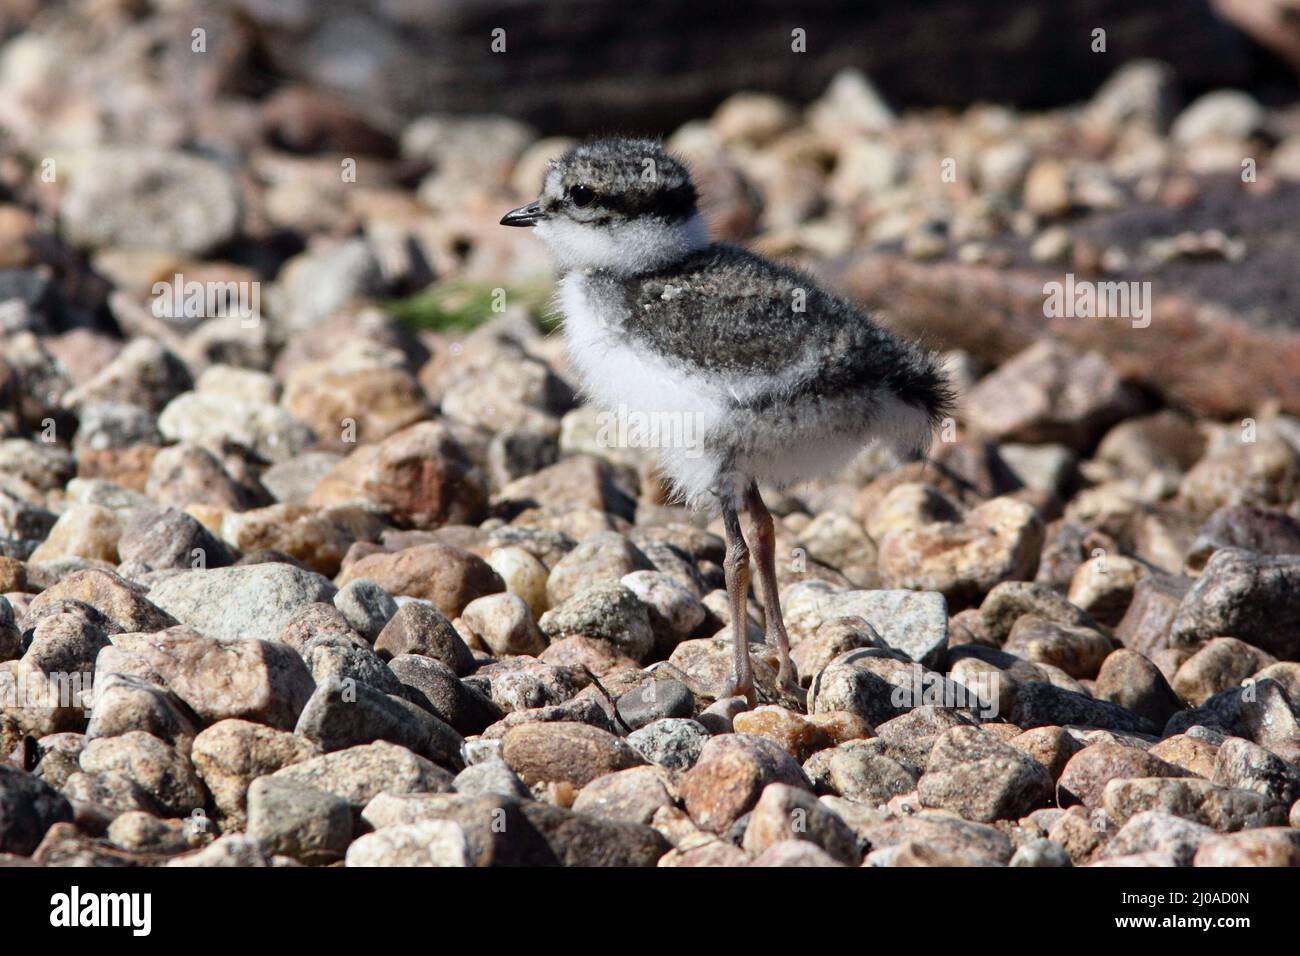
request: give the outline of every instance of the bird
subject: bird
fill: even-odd
[[[723,697],[742,697],[750,708],[757,700],[746,630],[751,548],[761,587],[765,642],[777,649],[779,687],[800,695],[778,594],[773,521],[758,484],[780,488],[838,472],[868,443],[883,442],[905,459],[925,458],[934,430],[951,412],[955,396],[939,357],[873,323],[861,309],[819,287],[809,275],[733,244],[711,240],[689,168],[655,139],[612,137],[583,142],[546,165],[540,197],[503,215],[501,225],[532,228],[549,248],[557,269],[557,299],[567,354],[586,399],[644,421],[685,419],[686,427],[660,429],[659,464],[674,497],[690,507],[720,511],[725,540],[724,574],[732,625],[733,655]],[[740,525],[740,512],[749,515],[748,540]]]

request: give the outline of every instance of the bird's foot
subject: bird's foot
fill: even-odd
[[[721,690],[717,699],[721,700],[732,697],[744,697],[748,709],[752,709],[757,706],[757,695],[752,677],[747,681],[742,681],[738,676],[733,674]]]
[[[777,687],[779,692],[796,700],[802,706],[806,706],[807,690],[802,687],[790,662],[786,661],[779,669],[777,677]]]

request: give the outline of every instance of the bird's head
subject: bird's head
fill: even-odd
[[[552,250],[561,270],[602,269],[622,273],[637,273],[669,265],[708,243],[707,231],[698,212],[696,191],[685,165],[667,153],[659,142],[646,139],[604,139],[582,144],[548,165],[539,199],[509,212],[500,220],[503,225],[532,226]]]

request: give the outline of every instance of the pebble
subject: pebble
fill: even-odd
[[[213,638],[237,639],[256,636],[270,641],[300,606],[319,601],[331,602],[337,590],[329,580],[318,574],[285,564],[273,563],[192,571],[168,578],[149,590],[150,601],[184,624],[188,624]]]
[[[846,865],[857,865],[861,857],[855,833],[827,807],[806,790],[778,782],[767,785],[749,816],[742,843],[744,850],[760,857],[771,848],[785,841],[807,841],[835,860]]]
[[[1107,783],[1103,792],[1102,805],[1108,817],[1120,823],[1145,810],[1158,809],[1223,832],[1286,824],[1288,807],[1254,791],[1227,788],[1198,778],[1160,779],[1152,777],[1140,779],[1114,779]]]
[[[340,586],[361,578],[372,580],[391,595],[412,597],[429,601],[447,618],[457,618],[470,602],[485,595],[505,591],[504,582],[482,558],[455,547],[438,543],[413,546],[394,553],[377,553],[366,556],[349,565],[338,578]]]
[[[471,652],[446,616],[431,603],[423,601],[410,601],[402,604],[384,626],[374,642],[375,651],[384,659],[413,654],[433,658],[452,670],[457,675],[465,675],[474,669],[474,660]]]
[[[1097,699],[1115,704],[1159,727],[1164,727],[1169,718],[1183,706],[1178,696],[1158,668],[1144,656],[1126,648],[1120,648],[1109,654],[1103,662],[1096,679],[1094,692]]]
[[[479,734],[503,717],[502,709],[475,687],[459,680],[453,670],[438,660],[424,655],[405,654],[392,658],[388,666],[401,684],[403,695],[449,725],[463,735]]]
[[[301,782],[267,776],[253,780],[247,791],[247,835],[257,841],[268,856],[281,855],[290,857],[308,865],[319,865],[341,859],[347,851],[352,838],[353,822],[350,804],[341,797]]]
[[[943,595],[932,590],[860,590],[836,591],[816,581],[789,588],[784,597],[785,620],[797,647],[810,637],[815,636],[828,623],[839,619],[858,618],[865,622],[882,646],[891,648],[926,666],[933,666],[946,648],[948,640],[948,607]],[[816,671],[799,671],[808,677]]]
[[[197,774],[211,795],[220,819],[231,828],[242,828],[246,820],[247,792],[253,780],[318,755],[315,746],[303,737],[246,720],[232,718],[218,721],[203,729],[193,740],[190,756]]]
[[[627,742],[647,761],[671,771],[685,771],[694,766],[711,735],[702,723],[692,719],[668,717],[653,721],[628,735]]]
[[[358,814],[377,794],[444,793],[451,789],[453,774],[402,746],[383,741],[369,743],[295,762],[270,774],[272,778],[303,783],[334,794],[348,801],[354,813]]]
[[[207,805],[207,795],[188,758],[156,737],[141,731],[131,731],[117,736],[89,740],[80,757],[80,765],[83,771],[90,773],[119,772],[128,778],[168,816],[183,817]]]
[[[606,774],[641,764],[643,759],[628,743],[608,732],[585,724],[570,722],[525,723],[508,731],[502,741],[502,757],[528,786],[550,782],[565,782],[579,788]]]
[[[416,823],[392,825],[360,837],[346,849],[346,865],[350,867],[464,867],[472,865],[472,857],[464,830],[452,821],[431,820]]]
[[[695,699],[689,688],[679,681],[651,679],[619,696],[615,706],[621,722],[633,731],[638,730],[658,720],[670,718],[690,718],[695,712]]]
[[[75,246],[92,248],[111,247],[161,249],[196,256],[210,253],[233,236],[240,223],[242,212],[239,188],[230,172],[215,162],[177,151],[140,146],[88,151],[88,163],[74,175],[60,205],[59,220],[64,236]]]
[[[998,740],[987,732],[973,727],[955,727],[942,733],[931,751],[925,774],[919,779],[917,787],[922,805],[950,810],[976,822],[987,822],[998,819],[1016,819],[1047,803],[1053,792],[1051,777],[1041,765],[1020,750]]]
[[[539,626],[548,639],[552,641],[575,635],[604,639],[637,661],[645,661],[655,647],[655,639],[646,607],[631,590],[618,583],[610,582],[584,588],[550,610],[540,619]]]
[[[207,637],[182,624],[153,634],[119,635],[115,646],[162,678],[173,693],[207,723],[229,718],[249,719],[280,729],[291,729],[313,691],[313,679],[301,657],[289,647],[270,641],[232,638],[222,639]]]
[[[962,604],[978,603],[992,588],[1003,581],[1026,580],[1033,576],[1044,539],[1044,527],[1036,510],[1028,504],[1008,498],[995,498],[972,509],[961,522],[939,522],[914,530],[899,530],[887,535],[880,544],[879,562],[881,575],[887,587],[940,592],[951,602]]]
[[[601,776],[583,786],[571,808],[577,813],[588,814],[603,818],[649,825],[661,808],[674,806],[674,801],[661,780],[661,771],[655,767],[632,767]]]
[[[536,656],[546,648],[547,642],[528,606],[520,596],[507,592],[483,596],[471,601],[462,612],[460,620],[472,635],[495,656],[502,656],[526,654]]]
[[[714,833],[724,833],[742,816],[752,810],[767,784],[783,783],[812,792],[811,785],[796,762],[775,744],[765,738],[744,734],[730,734],[711,738],[705,745],[697,762],[682,778],[678,789],[686,811],[699,826]]]
[[[43,781],[32,775],[4,764],[0,764],[0,852],[28,856],[35,850],[52,825],[73,820],[73,810],[68,800]]]
[[[1300,613],[1300,555],[1263,555],[1234,548],[1226,548],[1215,552],[1183,600],[1171,625],[1170,640],[1176,645],[1191,646],[1218,635],[1230,635],[1278,658],[1287,659],[1300,655],[1300,632],[1277,625],[1279,620],[1295,620]]]
[[[345,683],[332,676],[318,684],[301,712],[294,730],[328,753],[380,740],[396,743],[442,766],[457,770],[462,767],[461,748],[464,740],[453,728],[428,712],[401,698],[387,694],[360,683]]]
[[[1187,775],[1187,771],[1164,761],[1141,749],[1117,743],[1100,742],[1083,748],[1070,758],[1060,775],[1057,785],[1058,798],[1065,804],[1080,802],[1090,810],[1101,806],[1104,791],[1107,784],[1115,779],[1181,777]]]

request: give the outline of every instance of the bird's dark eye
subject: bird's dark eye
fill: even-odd
[[[584,185],[579,184],[571,187],[568,192],[570,198],[574,205],[580,208],[589,205],[595,198],[595,194],[592,189]]]

